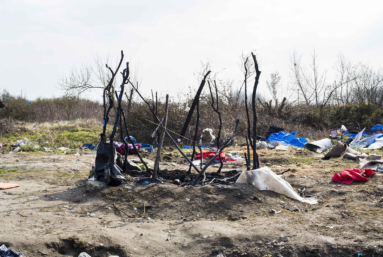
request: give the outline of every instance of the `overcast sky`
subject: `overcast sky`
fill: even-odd
[[[187,93],[189,86],[195,87],[199,84],[196,73],[201,70],[201,63],[210,62],[212,71],[221,79],[243,80],[240,71],[240,54],[256,51],[262,73],[259,87],[260,91],[266,91],[266,81],[274,71],[280,71],[285,85],[289,85],[288,67],[290,54],[295,51],[303,55],[303,60],[307,59],[315,48],[322,69],[331,70],[340,52],[353,61],[362,61],[378,68],[382,68],[383,46],[383,4],[381,0],[349,1],[269,0],[265,1],[251,0],[242,1],[238,0],[183,1],[179,0],[142,0],[138,1],[124,0],[119,1],[81,0],[0,0],[0,89],[6,89],[14,94],[24,93],[30,100],[40,97],[61,96],[62,92],[57,87],[60,78],[68,74],[73,66],[92,64],[95,57],[109,58],[116,61],[123,49],[132,70],[137,71],[142,81],[142,89],[146,94],[152,89],[162,94],[169,93],[173,98],[179,93]]]

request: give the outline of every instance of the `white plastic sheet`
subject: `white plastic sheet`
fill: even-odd
[[[350,143],[349,147],[354,148],[355,148],[359,146],[358,143],[362,137],[363,133],[366,128],[365,128],[357,134],[354,140]],[[358,147],[360,148],[364,147],[362,146],[363,147]]]
[[[235,183],[249,184],[253,185],[259,190],[266,190],[273,191],[280,194],[285,195],[293,199],[303,202],[311,204],[317,204],[317,200],[313,198],[303,198],[297,194],[289,183],[281,178],[282,177],[276,174],[267,167],[263,167],[255,170],[243,171]]]
[[[383,147],[383,138],[377,138],[375,142],[368,147],[368,149],[377,149],[381,147]]]
[[[216,137],[212,134],[213,130],[209,128],[206,128],[202,131],[205,132],[205,131],[209,132],[210,136],[211,136],[211,140],[210,144],[214,144],[214,141]]]

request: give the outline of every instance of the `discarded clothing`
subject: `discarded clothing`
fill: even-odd
[[[253,185],[259,190],[266,190],[273,191],[280,194],[285,195],[293,199],[303,202],[311,204],[317,204],[317,200],[312,198],[303,198],[296,193],[290,184],[272,171],[267,167],[263,167],[255,170],[243,171],[235,183],[249,184]]]
[[[305,147],[306,148],[311,151],[313,151],[319,153],[323,152],[331,148],[332,147],[331,140],[327,138],[325,139],[321,139],[323,140],[316,141],[309,143],[306,144]]]
[[[212,151],[208,151],[210,152],[203,152],[203,159],[205,159],[207,157],[213,158],[215,156],[216,152]],[[225,154],[224,152],[220,152],[220,155],[223,160],[225,159]],[[198,160],[202,159],[201,158],[201,153],[197,153],[196,158]],[[218,161],[220,160],[219,156],[217,156],[216,160]]]
[[[370,169],[353,169],[351,170],[344,170],[343,172],[339,173],[335,173],[332,179],[334,182],[347,184],[351,184],[354,180],[366,182],[370,179],[366,178],[374,175],[377,174]]]
[[[10,249],[8,250],[6,246],[3,244],[4,245],[0,246],[0,256],[3,257],[10,257],[21,256],[24,255],[20,252],[16,252],[16,251]]]
[[[91,144],[82,144],[84,145],[80,148],[82,149],[86,149],[95,150],[97,146],[90,143]]]
[[[123,143],[118,143],[118,147],[116,147],[116,151],[122,155],[124,155],[126,150],[126,145]],[[130,154],[134,154],[136,153],[134,149],[134,146],[133,145],[128,143],[128,153]],[[141,149],[141,144],[137,144],[135,145],[138,151],[139,150]]]

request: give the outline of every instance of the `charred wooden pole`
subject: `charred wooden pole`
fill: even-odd
[[[191,106],[187,117],[184,125],[180,134],[178,141],[181,141],[183,137],[184,137],[193,114],[194,110],[196,106],[199,101],[200,95],[206,82],[206,79],[208,75],[209,75],[211,71],[208,71],[201,82],[200,86],[193,101],[192,106]]]
[[[172,142],[180,153],[189,163],[197,172],[201,172],[199,170],[193,163],[185,154],[179,147],[177,143],[171,136],[167,130],[165,130],[166,135],[167,135]],[[132,86],[132,87],[136,92],[139,96],[149,108],[149,109],[154,116],[156,117],[156,121],[159,123],[161,123],[160,119],[155,115],[154,111],[150,105],[140,93],[137,88],[135,88],[133,84],[129,81],[129,82]]]
[[[154,178],[158,178],[159,163],[160,161],[161,155],[161,151],[165,135],[166,127],[167,127],[168,111],[168,101],[169,97],[170,96],[166,95],[165,112],[165,117],[164,121],[163,130],[160,135],[159,139],[159,143],[158,145],[156,158],[154,168],[153,176]]]
[[[116,131],[121,113],[122,107],[121,108],[122,97],[124,93],[124,89],[125,85],[128,81],[129,77],[129,62],[126,63],[126,67],[123,71],[122,73],[123,79],[120,88],[121,90],[118,99],[117,98],[118,103],[116,116],[115,121],[112,132],[110,136],[110,143],[111,153],[110,170],[112,170],[114,165],[114,147],[113,142]]]
[[[214,83],[216,95],[216,99],[217,103],[215,108],[214,103],[214,99],[211,87],[209,80],[208,82],[209,88],[212,101],[211,105],[213,110],[218,114],[219,120],[219,129],[217,137],[217,148],[220,148],[220,138],[222,127],[222,122],[221,113],[219,110],[219,105],[218,90],[217,85],[215,80]],[[218,173],[220,173],[223,166],[223,162],[221,154],[219,154],[220,166],[217,172]]]
[[[143,160],[139,151],[133,141],[130,137],[130,135],[129,130],[127,126],[125,114],[123,109],[122,111],[122,118],[123,116],[124,125],[126,133],[128,140],[133,146],[134,151],[136,152],[140,160],[144,165],[146,169],[150,174],[151,172],[149,168],[148,169],[147,163]],[[124,164],[126,163],[127,159],[126,157]],[[127,141],[125,140],[126,145],[127,145]]]
[[[104,89],[103,96],[103,105],[104,109],[103,120],[103,131],[101,135],[101,141],[106,141],[106,134],[105,136],[106,131],[106,127],[109,120],[109,113],[110,111],[113,107],[113,95],[111,91],[115,77],[123,61],[124,57],[123,51],[121,51],[121,58],[118,66],[114,72],[107,64],[106,66],[112,74],[111,78],[108,84]],[[107,110],[106,103],[106,96],[108,96],[109,104],[109,106]]]
[[[247,88],[247,77],[248,73],[247,66],[248,59],[247,57],[244,64],[245,72],[245,76],[244,80],[245,88],[245,105],[247,120],[247,132],[248,136],[247,136],[251,146],[253,149],[253,146],[251,138],[251,132],[250,117],[248,105],[248,100],[247,95],[248,97]],[[248,154],[249,161],[250,163],[250,155]]]
[[[253,58],[256,75],[253,89],[252,98],[253,121],[253,132],[252,136],[253,142],[252,141],[253,151],[253,169],[258,169],[259,167],[259,161],[258,156],[256,150],[256,137],[257,139],[256,130],[257,117],[256,110],[256,94],[258,83],[259,83],[259,79],[261,72],[259,69],[256,57],[252,52],[252,58]]]
[[[247,170],[250,170],[251,168],[250,154],[250,150],[248,137],[246,137],[247,153],[247,155],[245,155],[246,160]]]
[[[194,157],[196,153],[195,145],[196,147],[195,143],[197,139],[198,130],[199,124],[200,115],[199,104],[199,100],[197,103],[197,115],[195,131],[192,144],[193,146],[193,150],[191,160],[192,162],[194,159]],[[188,174],[192,173],[191,172],[191,170],[192,166],[190,164],[189,167]]]

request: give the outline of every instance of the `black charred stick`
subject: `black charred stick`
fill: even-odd
[[[200,95],[202,91],[206,81],[207,76],[209,75],[211,71],[208,71],[205,75],[202,81],[194,99],[191,107],[188,114],[187,118],[180,134],[179,140],[182,140],[183,136],[184,137],[193,114],[194,110],[196,106],[199,101]]]

